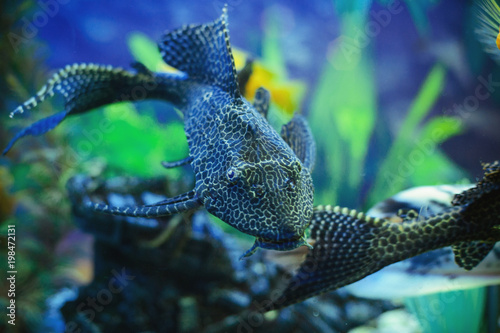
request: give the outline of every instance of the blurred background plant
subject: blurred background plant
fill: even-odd
[[[272,93],[271,121],[277,129],[297,110],[307,115],[316,138],[318,152],[317,165],[313,175],[316,187],[316,204],[335,204],[365,210],[375,203],[411,186],[472,182],[480,173],[480,162],[496,159],[500,140],[497,109],[500,102],[498,90],[464,117],[454,106],[464,106],[467,96],[473,96],[481,77],[500,78],[499,67],[482,52],[474,36],[474,20],[469,1],[435,0],[418,1],[316,0],[307,2],[261,1],[251,2],[229,1],[230,32],[238,68],[242,68],[247,58],[255,59],[253,75],[245,88],[249,101],[258,85],[266,86]],[[159,161],[181,159],[188,153],[181,119],[164,103],[146,101],[135,104],[122,103],[105,107],[100,111],[69,119],[60,127],[42,137],[22,139],[5,158],[0,159],[0,214],[3,245],[5,241],[5,225],[17,224],[19,332],[40,326],[47,296],[59,288],[89,282],[92,272],[88,238],[75,232],[65,191],[66,180],[78,173],[107,176],[127,174],[146,177],[164,175],[172,179],[193,180],[189,168],[164,170]],[[1,19],[0,89],[9,93],[0,95],[0,143],[4,146],[16,130],[61,108],[57,100],[42,103],[39,109],[24,117],[9,119],[7,114],[41,87],[52,70],[73,62],[96,62],[127,67],[135,58],[154,71],[173,71],[162,62],[155,43],[163,31],[188,23],[207,22],[221,14],[222,2],[175,1],[158,3],[70,2],[58,6],[57,13],[30,38],[14,49],[8,33],[23,35],[26,25],[42,7],[34,1],[2,2]],[[89,131],[99,127],[104,118],[110,123],[108,129],[92,136]],[[70,238],[81,244],[79,253],[69,249],[67,243]],[[0,302],[6,303],[5,285],[1,284]],[[244,237],[222,224],[226,231]]]

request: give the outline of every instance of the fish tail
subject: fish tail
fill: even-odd
[[[310,237],[314,242],[314,248],[310,250],[293,277],[280,287],[281,295],[260,308],[268,310],[283,307],[341,287],[359,280],[393,263],[410,258],[428,251],[453,245],[457,263],[467,269],[471,269],[484,258],[492,248],[495,242],[500,240],[500,171],[499,162],[484,165],[486,175],[476,186],[456,196],[451,207],[439,214],[422,219],[415,210],[408,212],[402,222],[393,222],[384,219],[370,217],[362,213],[344,208],[328,206],[319,206],[315,208],[310,228]]]
[[[9,143],[3,154],[4,156],[17,140],[28,135],[41,135],[53,129],[69,115],[86,112],[101,106],[122,101],[131,101],[149,98],[162,98],[174,103],[181,100],[179,92],[175,89],[180,81],[177,77],[165,75],[159,77],[144,71],[132,73],[120,68],[89,63],[69,65],[55,73],[48,81],[36,94],[14,110],[10,115],[11,119],[17,114],[23,113],[36,107],[45,100],[57,94],[62,96],[64,100],[64,110],[52,116],[43,119],[20,131]]]

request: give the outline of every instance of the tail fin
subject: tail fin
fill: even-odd
[[[240,93],[238,85],[236,70],[229,40],[229,36],[227,26],[227,8],[225,7],[220,18],[211,23],[200,25],[191,25],[169,32],[163,36],[162,40],[159,44],[159,49],[165,62],[166,63],[183,72],[187,73],[190,78],[201,83],[216,85],[228,93],[234,98],[240,97]]]
[[[166,77],[157,78],[149,73],[142,71],[132,73],[119,68],[89,63],[69,65],[54,74],[36,95],[11,112],[10,117],[35,107],[41,102],[57,93],[63,96],[65,105],[65,110],[37,122],[19,132],[9,143],[3,154],[4,156],[17,140],[28,135],[41,135],[54,128],[69,115],[86,112],[104,105],[122,101],[128,101],[149,98],[159,98],[162,91],[165,99],[175,102],[175,95],[172,88],[173,84],[168,82]]]
[[[453,202],[455,205],[436,215],[421,220],[416,212],[412,211],[399,223],[377,218],[368,217],[362,213],[344,208],[325,206],[316,206],[310,228],[310,237],[315,242],[314,249],[310,250],[296,273],[282,288],[279,297],[259,306],[259,309],[269,310],[290,305],[316,295],[342,287],[375,272],[388,265],[437,248],[454,245],[458,263],[465,268],[471,268],[485,256],[495,242],[500,241],[500,163],[484,164],[485,176],[475,187],[456,196]]]

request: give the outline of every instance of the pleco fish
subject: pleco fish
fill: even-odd
[[[166,100],[182,111],[190,153],[184,160],[162,164],[167,168],[190,164],[194,172],[196,181],[194,190],[152,205],[136,207],[115,207],[89,202],[88,208],[110,214],[152,218],[190,210],[203,206],[211,213],[240,231],[256,237],[255,245],[243,256],[251,255],[258,247],[277,250],[289,250],[304,245],[310,247],[303,235],[311,221],[313,210],[313,186],[310,172],[314,164],[315,148],[314,141],[305,119],[298,115],[282,128],[281,137],[266,120],[270,94],[263,88],[257,90],[253,106],[241,95],[228,36],[226,8],[221,17],[212,23],[188,26],[166,33],[159,44],[159,49],[165,62],[183,73],[152,73],[141,64],[135,63],[137,73],[133,73],[117,68],[92,64],[75,64],[57,72],[37,94],[15,110],[11,116],[32,108],[56,92],[65,97],[65,110],[37,122],[18,133],[5,149],[4,155],[19,138],[29,135],[40,135],[54,128],[67,116],[86,112],[101,106],[119,101],[133,100],[140,88],[147,94],[139,94],[141,98]]]
[[[115,207],[89,202],[88,209],[105,213],[137,217],[156,217],[185,211],[204,206],[208,211],[239,230],[256,237],[255,245],[244,255],[250,255],[259,247],[277,250],[291,250],[303,245],[311,247],[305,240],[305,231],[309,227],[314,249],[309,249],[294,276],[270,299],[258,305],[258,310],[268,310],[289,305],[354,282],[390,264],[438,248],[452,245],[456,263],[466,269],[472,269],[485,257],[500,239],[500,168],[498,162],[484,165],[485,177],[473,188],[456,195],[450,207],[437,214],[422,218],[414,211],[405,212],[400,223],[373,217],[346,208],[319,206],[313,209],[313,187],[310,174],[315,162],[315,144],[305,118],[297,115],[281,129],[281,136],[271,128],[266,119],[270,93],[258,88],[253,106],[241,96],[228,37],[226,9],[214,23],[188,26],[166,33],[159,45],[164,61],[183,73],[153,73],[140,64],[135,65],[135,73],[112,67],[87,64],[69,66],[55,74],[35,96],[16,109],[12,115],[32,108],[56,92],[65,98],[65,110],[37,122],[18,133],[9,144],[4,155],[21,136],[42,134],[57,126],[66,116],[87,112],[100,106],[124,100],[133,100],[138,86],[147,93],[139,97],[167,100],[183,112],[190,153],[184,160],[163,164],[167,168],[190,164],[196,177],[195,188],[191,191],[152,205],[136,207]]]
[[[308,252],[290,279],[280,286],[272,298],[255,305],[257,311],[266,311],[287,306],[355,282],[393,263],[416,256],[425,252],[451,245],[456,263],[467,270],[474,268],[493,248],[500,239],[500,165],[498,161],[491,164],[483,164],[485,175],[474,187],[454,196],[451,207],[445,208],[439,213],[431,214],[427,217],[420,217],[416,211],[411,210],[400,215],[402,222],[394,222],[385,219],[370,217],[356,211],[345,208],[326,206],[316,206],[310,228],[311,233],[310,240],[314,245],[314,249]]]
[[[472,270],[465,270],[455,264],[453,250],[449,247],[427,252],[418,256],[393,264],[359,281],[344,287],[351,293],[359,297],[379,299],[391,299],[417,296],[439,292],[467,289],[500,284],[500,243],[496,243],[494,249]],[[421,186],[406,190],[372,207],[366,214],[370,216],[390,219],[396,222],[403,220],[396,214],[401,210],[414,210],[419,211],[419,216],[423,218],[438,214],[451,207],[453,196],[475,186],[473,185],[440,185],[438,186]]]

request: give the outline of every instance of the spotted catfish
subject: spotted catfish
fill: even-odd
[[[290,279],[277,288],[273,297],[258,306],[259,311],[284,307],[355,282],[389,265],[438,248],[452,246],[456,264],[467,270],[473,269],[485,258],[500,240],[500,162],[483,165],[485,175],[475,186],[455,195],[451,203],[438,213],[425,217],[412,210],[402,213],[403,222],[393,222],[387,219],[371,217],[351,209],[328,206],[319,206],[315,207],[310,228],[310,240],[314,245],[314,249],[304,254],[299,251],[273,254],[287,259],[287,266],[294,265],[296,269]]]
[[[226,8],[221,17],[212,23],[186,26],[166,33],[158,45],[164,62],[179,70],[181,74],[153,73],[140,64],[135,65],[135,73],[118,68],[88,64],[80,64],[69,66],[57,72],[37,94],[14,111],[11,116],[32,108],[56,92],[65,98],[65,110],[37,122],[19,132],[11,141],[5,150],[4,155],[18,139],[27,135],[40,135],[54,128],[67,116],[87,112],[100,106],[119,101],[134,100],[134,96],[166,100],[182,111],[189,148],[189,156],[180,161],[162,163],[167,168],[190,164],[196,179],[194,190],[152,205],[133,207],[116,207],[90,202],[87,208],[109,214],[152,218],[190,210],[203,206],[211,213],[240,231],[256,237],[254,245],[244,256],[251,255],[258,247],[285,251],[304,245],[311,247],[305,240],[304,233],[311,221],[313,212],[313,186],[310,172],[314,163],[315,148],[311,133],[303,117],[297,116],[284,126],[280,135],[271,127],[266,119],[270,94],[264,89],[258,89],[253,106],[241,95],[228,35]]]

